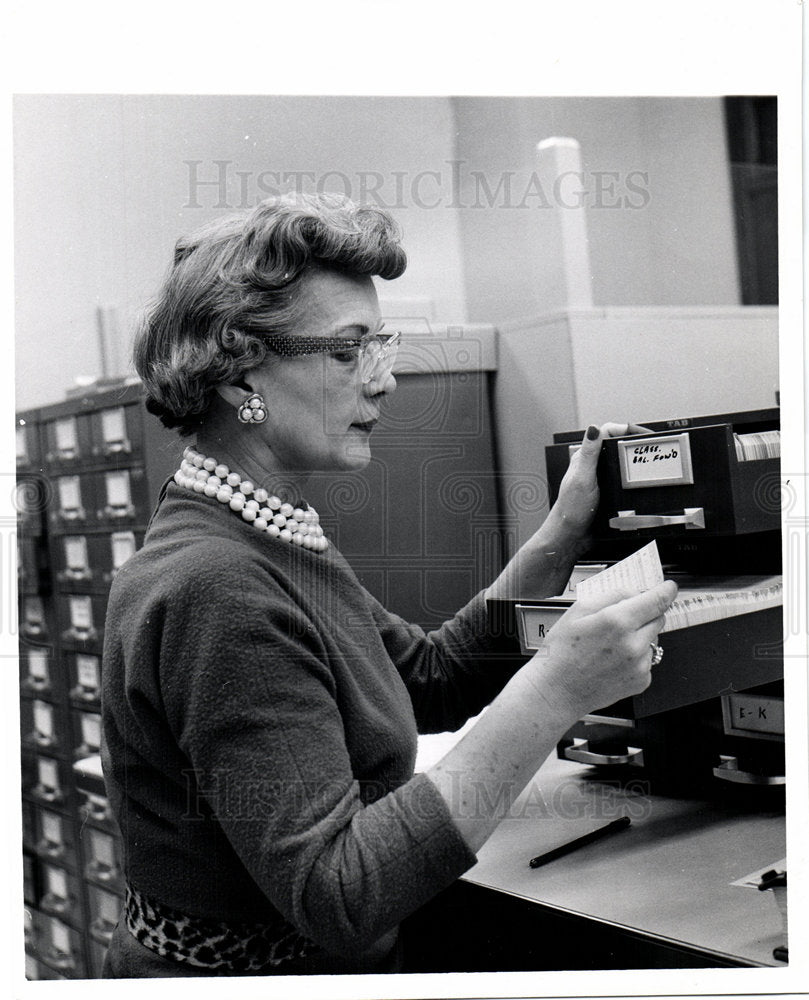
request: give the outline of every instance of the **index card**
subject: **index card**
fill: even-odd
[[[589,595],[601,596],[626,591],[638,594],[648,590],[665,581],[656,541],[652,540],[649,544],[612,566],[579,582],[576,588],[577,599]]]

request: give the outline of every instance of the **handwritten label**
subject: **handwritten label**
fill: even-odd
[[[693,483],[689,434],[668,435],[664,437],[622,440],[617,442],[621,471],[622,485],[626,488],[632,488]]]

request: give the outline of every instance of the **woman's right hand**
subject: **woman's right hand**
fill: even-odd
[[[551,700],[562,716],[581,716],[646,690],[651,680],[652,644],[656,643],[665,612],[677,596],[677,586],[671,580],[665,582],[639,595],[617,594],[582,597],[563,615],[550,631],[546,643],[523,669],[532,672],[543,700]]]
[[[677,585],[668,581],[640,595],[614,594],[606,598],[586,597],[576,602],[553,626],[542,649],[517,672],[465,736],[426,774],[441,794],[462,836],[472,851],[476,852],[511,808],[513,802],[570,727],[586,714],[644,690],[650,682],[652,651],[665,612],[677,594]]]

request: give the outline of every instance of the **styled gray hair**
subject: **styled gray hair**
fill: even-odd
[[[172,266],[155,301],[144,311],[135,336],[134,363],[147,391],[147,408],[182,435],[194,434],[208,410],[214,388],[222,383],[239,383],[247,371],[261,364],[268,351],[261,335],[291,332],[300,314],[300,283],[311,268],[330,268],[350,274],[397,278],[405,271],[407,261],[397,225],[387,212],[373,207],[358,206],[344,196],[324,193],[316,195],[292,194],[262,201],[249,213],[217,220],[177,242]]]

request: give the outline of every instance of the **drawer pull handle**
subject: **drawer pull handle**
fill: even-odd
[[[743,784],[765,786],[779,786],[787,783],[784,775],[770,775],[747,771],[740,769],[736,757],[720,755],[722,763],[713,769],[714,776],[722,780]]]
[[[617,516],[609,519],[609,527],[621,531],[632,531],[647,528],[653,528],[672,525],[683,525],[688,529],[705,529],[705,523],[704,508],[698,507],[696,508],[684,508],[683,515],[636,514],[634,510],[626,511],[619,511]]]
[[[589,742],[585,740],[566,748],[564,754],[565,759],[586,764],[608,765],[627,764],[643,765],[643,753],[641,749],[628,747],[626,753],[620,754],[602,754],[589,750]]]

